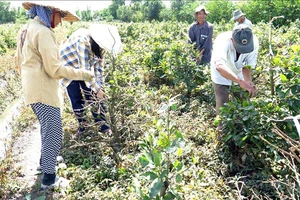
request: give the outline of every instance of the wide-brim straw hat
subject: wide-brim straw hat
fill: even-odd
[[[113,25],[105,24],[91,24],[89,27],[89,29],[91,36],[96,43],[102,48],[106,50],[108,52],[112,53],[114,56],[122,51],[123,47],[119,33],[117,27]]]
[[[26,10],[30,10],[32,6],[36,5],[48,7],[52,9],[54,8],[63,15],[62,19],[69,22],[75,22],[80,20],[80,18],[75,14],[65,9],[63,9],[57,6],[49,5],[46,2],[44,5],[42,1],[39,2],[37,1],[33,1],[29,2],[23,2],[22,5]]]
[[[196,8],[194,13],[196,14],[197,13],[203,10],[206,15],[209,14],[209,11],[205,8],[206,7],[201,5]]]

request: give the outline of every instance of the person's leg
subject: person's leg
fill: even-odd
[[[105,105],[104,107],[104,103],[101,102],[100,104],[93,104],[95,105],[92,109],[91,111],[95,122],[98,126],[99,124],[99,131],[104,132],[111,130],[107,123],[106,119],[105,114],[107,111]],[[82,88],[84,92],[85,98],[89,102],[93,100],[93,96],[97,96],[96,95],[90,88],[89,89],[83,81],[81,84],[81,88]]]
[[[67,92],[70,99],[73,110],[74,113],[78,121],[79,125],[79,133],[83,132],[84,131],[84,127],[83,124],[85,120],[84,119],[84,99],[82,95],[80,86],[82,81],[73,81],[68,85],[67,90]]]
[[[55,183],[56,173],[55,175],[56,158],[59,154],[61,146],[63,133],[62,128],[62,122],[60,110],[59,108],[54,107],[40,103],[36,103],[34,104],[30,104],[40,123],[42,138],[41,161],[41,167],[43,174],[42,185],[50,185]]]
[[[43,142],[43,134],[41,133],[45,132],[45,127],[41,126],[42,123],[41,122],[39,118],[38,119],[40,126],[41,143],[41,150],[43,147],[42,148]],[[37,170],[42,170],[41,166],[43,165],[41,165],[42,161],[42,154],[40,155],[39,166],[38,165]],[[35,115],[38,116],[37,109],[36,111],[36,107],[31,105],[31,107]]]
[[[229,86],[223,85],[221,85],[213,83],[215,96],[216,102],[216,113],[218,116],[220,112],[219,108],[223,106],[226,102],[227,104],[229,100]]]
[[[213,83],[214,90],[216,103],[216,114],[219,115],[220,111],[219,109],[226,103],[228,103],[229,99],[229,86],[223,85],[221,85]],[[222,129],[222,124],[220,121],[218,125],[218,130],[221,131]]]
[[[96,121],[99,125],[99,131],[101,132],[105,132],[110,131],[110,127],[107,123],[106,117],[105,114],[107,111],[106,107],[105,107],[104,103],[101,102],[98,106],[99,106],[98,109],[101,112],[99,113],[100,112],[94,113],[93,112],[94,119],[95,117],[95,123]]]

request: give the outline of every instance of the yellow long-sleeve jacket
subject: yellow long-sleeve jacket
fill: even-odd
[[[53,30],[47,27],[37,18],[30,20],[29,24],[23,26],[20,30],[17,37],[17,49],[15,55],[15,67],[21,76],[22,88],[24,96],[24,101],[26,105],[40,102],[55,107],[61,107],[61,101],[59,85],[59,79],[64,78],[75,80],[81,80],[90,81],[92,77],[92,73],[86,70],[76,69],[68,67],[64,67],[59,59],[59,50]]]

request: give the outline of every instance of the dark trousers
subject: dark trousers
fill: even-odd
[[[75,115],[79,123],[80,128],[83,128],[83,124],[87,121],[84,118],[85,107],[84,109],[84,106],[87,101],[89,105],[92,101],[95,101],[95,97],[96,95],[91,89],[87,87],[84,81],[72,81],[67,88],[68,95],[71,101],[72,107]],[[94,105],[91,110],[94,120],[99,126],[99,131],[105,131],[111,128],[107,125],[105,116],[106,110],[106,109],[103,103],[97,103],[97,105],[93,102]]]
[[[220,106],[221,108],[224,104],[229,102],[229,97],[230,95],[235,98],[240,99],[244,99],[246,98],[244,94],[242,93],[234,93],[230,94],[229,89],[231,86],[217,84],[213,82],[214,91],[215,95],[216,105],[216,114],[219,115],[220,113]],[[218,128],[220,129],[222,125],[219,122]]]

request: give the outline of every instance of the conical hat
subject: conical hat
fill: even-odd
[[[123,48],[120,36],[116,26],[105,24],[91,24],[89,27],[89,29],[91,36],[96,43],[102,48],[111,53],[113,53],[113,55],[115,55],[121,52]]]
[[[71,12],[66,10],[67,9],[62,9],[57,6],[47,5],[48,4],[43,4],[43,1],[33,1],[29,2],[23,2],[22,5],[26,10],[30,10],[32,6],[36,5],[48,7],[53,9],[54,7],[58,12],[62,13],[62,19],[66,21],[71,22],[79,21],[79,17],[76,14],[72,13]]]

